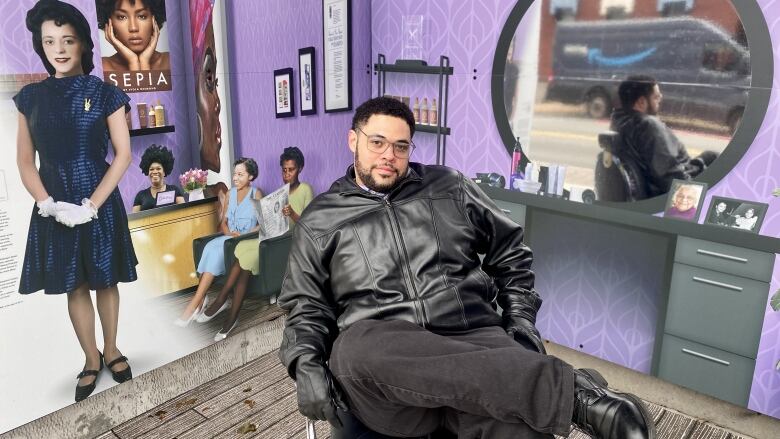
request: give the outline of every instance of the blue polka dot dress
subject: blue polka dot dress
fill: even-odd
[[[54,199],[80,205],[82,199],[90,197],[110,166],[106,161],[109,141],[107,117],[122,107],[129,112],[129,98],[124,92],[94,76],[77,75],[63,78],[50,77],[44,81],[25,86],[14,98],[18,110],[25,115],[34,147],[38,154],[40,164],[39,173],[45,189]],[[86,282],[92,290],[110,287],[120,282],[131,282],[137,278],[136,269],[137,261],[131,240],[123,201],[117,187],[98,211],[98,218],[72,228],[60,224],[52,217],[42,217],[33,203],[26,249],[19,288],[20,293],[27,294],[42,290],[47,294],[67,293]]]

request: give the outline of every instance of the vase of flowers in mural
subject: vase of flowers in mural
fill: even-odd
[[[188,201],[192,201],[204,199],[203,189],[206,187],[208,171],[200,169],[191,169],[180,175],[179,180],[184,191],[188,193]]]

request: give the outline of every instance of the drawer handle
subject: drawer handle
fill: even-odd
[[[719,282],[696,276],[691,277],[695,281],[702,283],[720,287],[731,290],[739,292],[743,291],[743,288],[738,286],[733,285]]]
[[[723,360],[704,354],[684,348],[682,348],[682,352],[714,362],[720,364],[727,366],[729,366],[730,362]]]
[[[502,208],[501,207],[501,211],[506,214],[510,214],[512,213],[511,210],[506,209]]]
[[[749,259],[729,255],[710,251],[707,250],[697,249],[697,253],[700,254],[724,259],[738,262],[747,263]]]

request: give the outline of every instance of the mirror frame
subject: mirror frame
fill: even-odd
[[[751,67],[751,84],[742,120],[727,146],[717,160],[694,180],[705,183],[711,188],[729,174],[750,147],[763,122],[769,103],[774,72],[773,52],[769,30],[763,13],[755,0],[732,0],[732,4],[742,22],[748,41]],[[533,0],[519,0],[510,13],[499,37],[493,60],[491,84],[491,95],[494,118],[502,141],[507,151],[511,157],[515,140],[504,104],[504,73],[506,66],[506,57],[510,44],[521,21]],[[658,213],[663,211],[667,194],[663,194],[653,198],[632,202],[605,202],[597,201],[596,204],[626,209],[646,213]]]

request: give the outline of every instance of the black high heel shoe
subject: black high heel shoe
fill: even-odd
[[[122,383],[131,379],[132,379],[132,373],[127,357],[121,356],[106,364],[106,366],[111,372],[113,379],[118,383]],[[115,365],[124,361],[128,366],[122,370],[117,372],[112,369],[111,368]]]
[[[98,353],[100,354],[100,365],[98,370],[83,370],[75,377],[79,380],[87,376],[96,376],[92,383],[85,386],[79,386],[77,383],[75,394],[75,401],[78,402],[87,398],[95,390],[99,372],[103,369],[104,361],[102,353]]]

